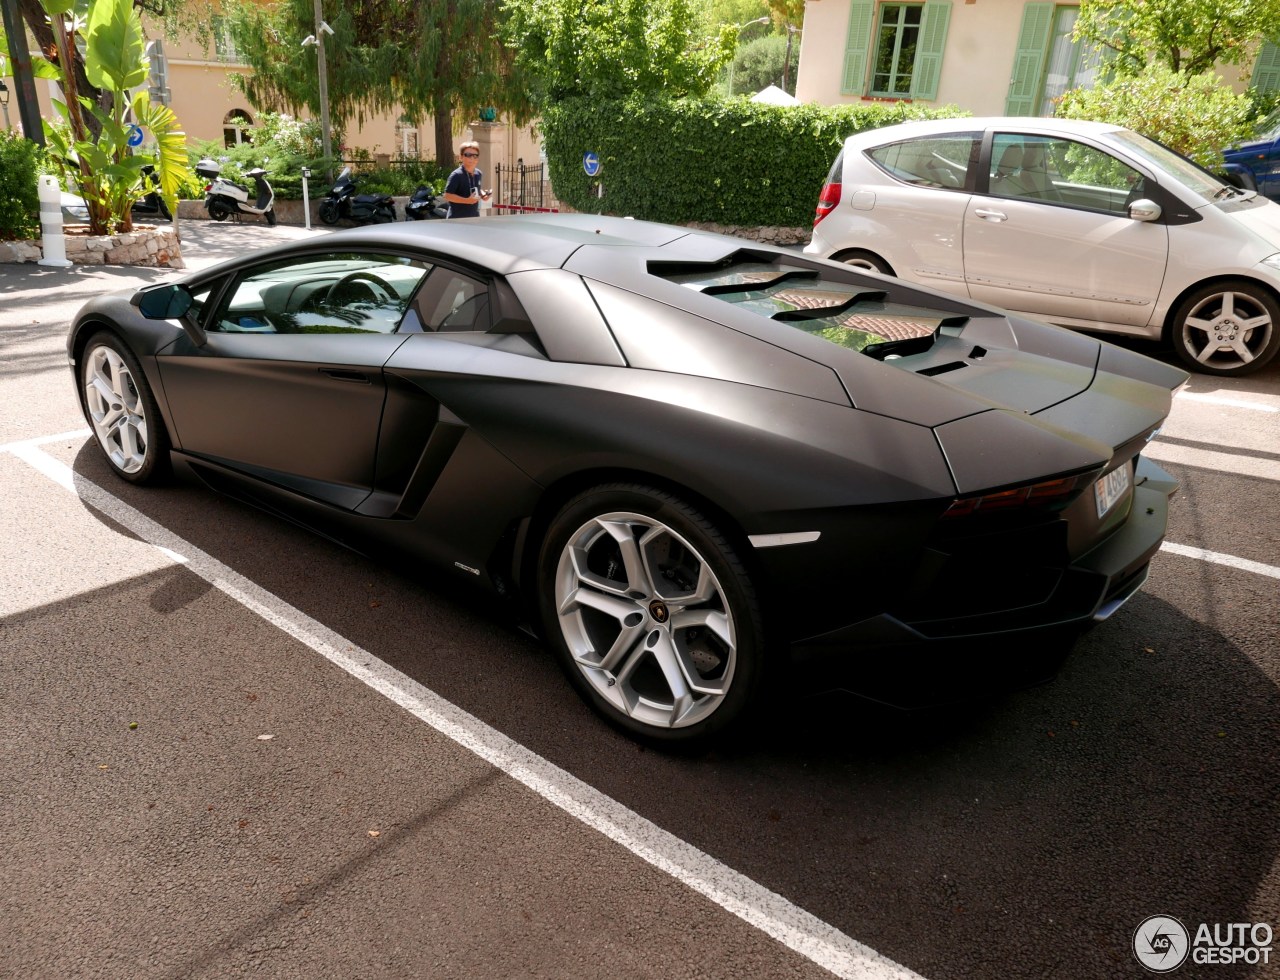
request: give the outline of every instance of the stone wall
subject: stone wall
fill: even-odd
[[[185,267],[181,257],[180,245],[170,226],[135,225],[132,233],[107,236],[94,236],[87,234],[87,226],[64,226],[66,258],[76,265],[124,265],[158,267],[181,269]],[[17,263],[36,262],[43,258],[43,249],[40,241],[0,242],[0,261]]]

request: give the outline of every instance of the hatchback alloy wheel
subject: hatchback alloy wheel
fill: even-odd
[[[1174,320],[1174,340],[1176,351],[1185,363],[1202,372],[1224,375],[1245,373],[1258,369],[1272,359],[1280,346],[1280,309],[1274,299],[1259,287],[1245,282],[1229,282],[1203,287],[1190,295],[1179,308]]]

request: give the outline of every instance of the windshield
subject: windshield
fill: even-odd
[[[1125,148],[1131,155],[1147,164],[1153,169],[1171,174],[1185,186],[1209,200],[1213,200],[1226,184],[1186,158],[1147,138],[1128,130],[1119,130],[1108,134],[1109,138]]]
[[[1258,124],[1254,138],[1255,141],[1273,141],[1280,137],[1280,107],[1277,107],[1262,120]]]

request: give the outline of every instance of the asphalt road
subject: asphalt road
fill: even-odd
[[[649,752],[604,727],[570,691],[549,655],[478,601],[415,569],[384,569],[271,517],[189,486],[142,491],[113,478],[86,434],[65,360],[64,329],[77,306],[102,289],[160,280],[169,273],[117,268],[64,271],[0,265],[0,912],[0,977],[778,977],[1077,978],[1146,976],[1131,952],[1134,930],[1148,915],[1169,914],[1187,924],[1266,923],[1280,933],[1280,520],[1280,366],[1243,380],[1194,379],[1150,453],[1184,481],[1172,507],[1169,541],[1142,593],[1084,639],[1055,684],[942,712],[898,715],[836,693],[783,705],[767,731],[705,756]],[[186,223],[188,264],[194,266],[305,231]],[[1270,964],[1184,965],[1175,977],[1280,977],[1280,941]]]

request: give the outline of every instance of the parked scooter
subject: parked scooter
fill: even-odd
[[[435,194],[430,186],[420,185],[415,191],[406,206],[406,220],[443,219],[447,217],[448,209],[448,204],[443,194]]]
[[[332,226],[344,218],[358,224],[395,222],[396,216],[394,200],[389,194],[357,194],[358,184],[349,166],[344,168],[327,196],[320,201],[318,211],[320,221]]]
[[[222,177],[220,164],[210,158],[205,158],[196,163],[195,172],[200,176],[211,181],[206,187],[205,205],[211,219],[221,221],[229,217],[246,214],[263,216],[269,226],[274,226],[277,220],[274,210],[274,193],[265,176],[266,172],[263,168],[255,168],[245,172],[245,176],[254,179],[257,196],[251,199],[249,189]]]
[[[149,189],[148,193],[142,198],[135,202],[132,207],[132,216],[136,219],[158,219],[166,221],[172,221],[172,214],[161,196],[159,188],[159,180],[152,165],[146,165],[141,168],[142,180]]]

